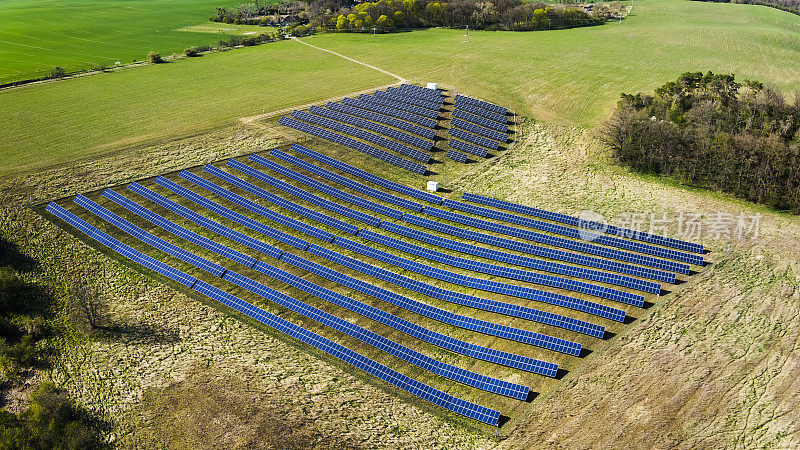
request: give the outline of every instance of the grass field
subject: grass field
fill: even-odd
[[[220,38],[207,32],[195,33],[177,32],[185,27],[200,24],[213,14],[216,7],[240,3],[232,0],[127,0],[121,3],[101,0],[87,0],[79,2],[63,2],[55,0],[2,0],[0,4],[0,83],[32,78],[48,74],[55,65],[70,71],[102,65],[112,66],[118,61],[125,65],[134,59],[143,60],[150,49],[166,55],[180,51],[192,45],[216,44]]]
[[[0,92],[0,119],[5,125],[5,136],[14,138],[0,140],[0,151],[6,162],[0,170],[0,175],[30,170],[114,151],[129,146],[176,137],[236,122],[237,118],[280,109],[393,82],[392,77],[292,41],[284,41],[263,46],[241,49],[160,65],[13,89]]]

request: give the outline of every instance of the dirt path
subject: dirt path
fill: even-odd
[[[395,78],[402,83],[407,81],[405,78],[372,65],[359,61],[355,59],[330,50],[319,47],[300,40],[295,37],[290,38],[297,42],[310,47],[333,54],[340,57],[350,61],[378,71]]]

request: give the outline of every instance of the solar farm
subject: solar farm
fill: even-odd
[[[455,165],[497,156],[514,144],[515,117],[506,108],[453,91],[405,84],[291,112],[276,121],[288,131],[305,135],[304,141],[57,200],[46,205],[47,216],[101,251],[204,301],[214,302],[264,325],[267,332],[301,342],[309,352],[334,358],[343,370],[369,377],[400,398],[478,427],[496,428],[527,413],[531,403],[658,301],[668,301],[672,287],[689,279],[705,266],[703,245],[583,220],[575,216],[495,199],[480,192],[428,192],[421,189],[438,164]],[[368,171],[352,162],[374,159]]]

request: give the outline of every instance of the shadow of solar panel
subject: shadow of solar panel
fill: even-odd
[[[358,98],[360,100],[376,104],[393,108],[427,118],[433,120],[438,119],[439,113],[436,111],[407,104],[400,101],[391,99],[364,94],[360,94]]]
[[[460,109],[453,109],[453,117],[494,130],[501,133],[507,134],[509,127],[506,123],[501,123],[481,117]]]
[[[467,155],[465,155],[465,154],[451,149],[447,151],[446,156],[447,157],[458,162],[465,163],[466,163],[467,159]]]
[[[450,139],[448,143],[453,149],[459,150],[481,157],[486,157],[488,153],[488,149],[480,147],[469,143],[455,139]]]
[[[454,127],[465,130],[471,133],[482,136],[489,139],[504,143],[508,140],[508,134],[499,132],[480,126],[471,123],[457,118],[451,119],[451,125]]]
[[[325,105],[327,109],[335,111],[381,123],[415,134],[427,139],[432,140],[436,137],[436,132],[429,128],[425,128],[403,120],[400,120],[394,117],[376,112],[334,102],[330,102]]]
[[[316,106],[312,106],[309,110],[311,113],[331,119],[346,123],[390,137],[415,146],[424,150],[430,150],[434,145],[433,141],[420,138],[404,132],[376,123],[336,111]],[[430,158],[421,161],[427,163]]]
[[[476,194],[464,193],[462,199],[466,201],[476,203],[525,214],[578,227],[590,227],[594,230],[603,230],[607,234],[616,235],[620,237],[637,240],[702,254],[704,250],[703,245],[666,237],[618,227],[603,223],[585,221],[576,217],[547,211],[481,196]]]
[[[340,102],[345,105],[373,111],[408,121],[424,127],[433,129],[438,125],[438,121],[433,119],[414,114],[398,109],[371,102],[356,99],[344,98]]]
[[[338,169],[394,191],[413,197],[431,202],[438,205],[442,203],[442,198],[438,196],[402,185],[388,180],[326,156],[297,144],[293,144],[292,149],[299,153],[325,163]]]
[[[314,135],[359,151],[415,173],[423,175],[427,172],[427,167],[423,165],[407,160],[385,152],[373,147],[340,134],[302,122],[287,116],[282,116],[277,123]]]
[[[451,127],[448,132],[452,137],[456,138],[482,146],[486,147],[492,150],[497,150],[499,143],[495,141],[476,135],[455,127]]]
[[[270,152],[270,155],[288,162],[298,167],[352,189],[378,199],[419,212],[422,208],[421,204],[374,189],[327,170],[275,149]]]
[[[482,108],[500,115],[507,115],[507,109],[491,103],[460,95],[456,95],[455,100],[457,104],[466,104]]]
[[[495,113],[476,106],[470,105],[456,101],[455,110],[459,110],[466,111],[470,113],[498,123],[504,125],[508,125],[508,117],[504,115],[500,115]]]
[[[494,210],[470,204],[447,199],[443,202],[443,206],[462,211],[475,215],[500,220],[578,239],[590,240],[595,243],[624,249],[695,264],[703,265],[703,257],[696,255],[642,243],[625,240],[573,228]]]
[[[586,242],[562,238],[512,227],[431,207],[425,207],[422,212],[435,217],[474,227],[529,240],[540,243],[596,255],[631,263],[643,265],[665,270],[688,274],[690,269],[690,265],[650,257],[634,253],[626,252],[607,247],[603,247]]]

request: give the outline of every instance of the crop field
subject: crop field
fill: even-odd
[[[93,0],[77,2],[62,2],[54,0],[3,0],[0,4],[0,83],[40,77],[48,74],[53,67],[59,66],[68,71],[91,68],[101,65],[112,66],[118,61],[123,64],[144,60],[149,50],[160,52],[163,56],[181,52],[190,45],[217,44],[219,37],[204,31],[196,33],[182,32],[184,27],[201,24],[211,16],[217,6],[231,6],[238,3],[233,1],[151,0],[139,0],[120,2]]]

